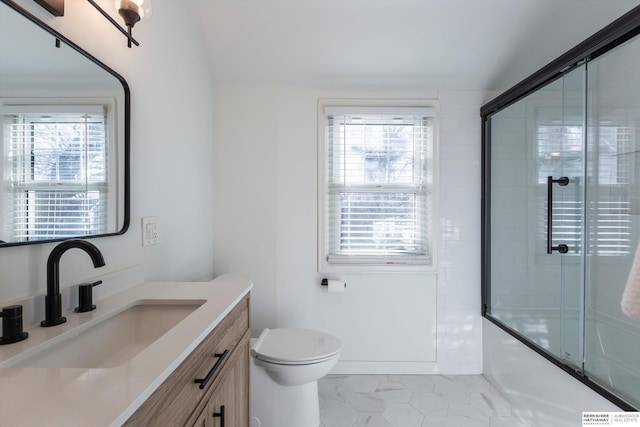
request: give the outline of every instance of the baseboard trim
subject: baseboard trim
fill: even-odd
[[[387,362],[377,361],[338,361],[337,365],[331,372],[331,374],[354,374],[352,375],[364,374],[385,375],[383,374],[396,375],[415,375],[438,374],[437,362],[399,362],[391,361]]]

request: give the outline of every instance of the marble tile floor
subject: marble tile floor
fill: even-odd
[[[530,427],[527,423],[512,415],[511,406],[482,375],[445,376],[441,375],[330,375],[318,381],[321,427]]]

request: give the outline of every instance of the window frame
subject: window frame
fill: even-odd
[[[408,100],[334,99],[319,98],[317,107],[318,145],[318,201],[317,246],[317,266],[318,272],[430,272],[437,271],[438,237],[436,227],[439,222],[438,141],[438,104],[437,100],[413,99]],[[428,180],[424,184],[426,188],[425,195],[426,216],[423,228],[428,249],[427,262],[418,262],[413,255],[384,257],[380,256],[369,257],[361,255],[353,255],[353,260],[348,260],[349,255],[332,256],[333,261],[329,261],[329,235],[331,228],[328,222],[328,198],[331,192],[330,188],[328,167],[329,163],[329,146],[327,136],[327,111],[342,111],[354,114],[383,114],[416,115],[423,114],[429,117],[429,125],[431,129],[431,137],[430,146],[423,149],[425,153],[430,153],[430,167],[427,172]],[[404,186],[408,188],[416,186],[415,182]],[[405,193],[399,184],[397,193]],[[342,262],[336,262],[337,258],[343,258]],[[393,188],[393,184],[387,186]]]

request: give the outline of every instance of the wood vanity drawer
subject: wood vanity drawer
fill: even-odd
[[[149,426],[154,425],[183,426],[191,416],[202,400],[210,395],[212,385],[228,363],[233,351],[249,328],[249,301],[248,297],[240,301],[237,305],[203,341],[139,408],[126,422],[124,426]],[[194,380],[205,378],[220,358],[213,356],[228,352],[202,389]]]
[[[217,427],[221,426],[232,427],[249,427],[249,330],[240,342],[224,371],[216,380],[210,397],[201,403],[201,407],[194,414],[187,424],[187,427]]]

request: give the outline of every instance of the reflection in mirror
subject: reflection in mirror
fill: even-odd
[[[0,195],[0,246],[36,243],[73,237],[91,237],[125,233],[129,222],[128,170],[129,96],[128,87],[121,77],[9,0],[0,0],[0,140],[0,176],[2,180]],[[63,42],[56,48],[56,38]]]

